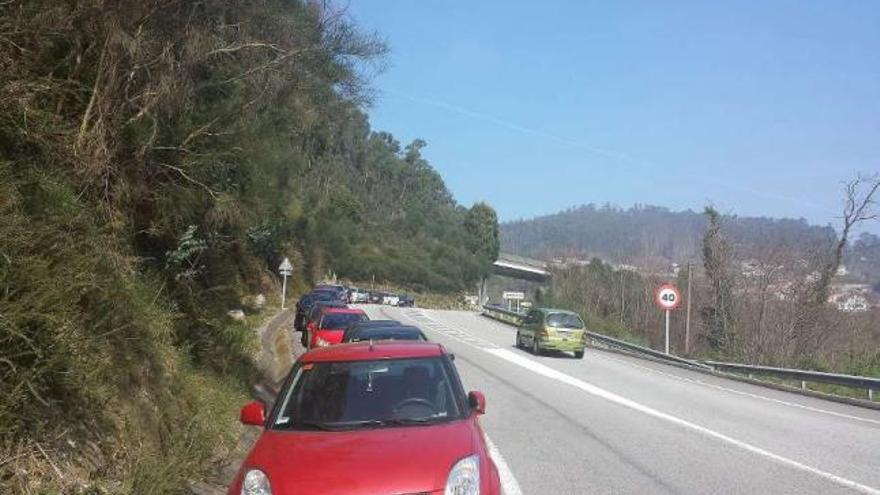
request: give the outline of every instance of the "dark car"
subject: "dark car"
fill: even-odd
[[[343,301],[348,302],[348,288],[343,285],[335,284],[319,284],[314,287],[314,290],[325,290],[334,291],[337,295],[339,299]]]
[[[350,332],[357,332],[363,329],[370,328],[401,326],[402,324],[396,320],[368,320],[355,323],[347,328],[343,337],[343,341],[348,341],[347,337]]]
[[[372,304],[382,304],[386,295],[386,293],[378,291],[370,291],[368,298],[368,302]]]
[[[415,307],[415,297],[408,295],[399,295],[398,307]]]
[[[312,305],[320,301],[339,301],[338,296],[336,292],[331,290],[316,290],[302,296],[296,305],[296,310],[294,326],[297,331],[303,331],[306,323],[306,317],[311,309]]]
[[[378,326],[362,328],[356,331],[348,331],[344,334],[342,342],[380,341],[385,340],[416,340],[427,341],[428,339],[420,329],[414,326],[396,325],[398,326]]]

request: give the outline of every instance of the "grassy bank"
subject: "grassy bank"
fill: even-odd
[[[236,410],[246,397],[249,383],[257,377],[252,358],[257,347],[253,327],[265,316],[252,314],[244,323],[229,319],[219,307],[201,309],[199,319],[182,312],[178,301],[169,297],[171,286],[142,266],[104,217],[85,206],[61,176],[13,173],[12,166],[0,164],[0,484],[10,493],[183,493],[188,481],[211,471],[214,463],[228,452],[237,437]],[[191,338],[197,324],[201,338]]]

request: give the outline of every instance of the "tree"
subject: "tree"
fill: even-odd
[[[730,268],[730,247],[722,232],[721,217],[717,210],[711,206],[707,206],[703,212],[708,221],[708,227],[703,239],[703,259],[706,276],[710,283],[712,295],[711,302],[702,308],[701,312],[710,346],[715,350],[723,350],[729,347],[735,335],[735,323],[732,294],[733,280]]]
[[[499,245],[499,231],[497,217],[495,210],[490,206],[483,202],[477,202],[467,212],[465,220],[465,228],[469,235],[469,245],[470,251],[488,263],[494,262],[498,257],[500,248]]]
[[[815,306],[821,306],[827,303],[830,293],[832,279],[836,275],[844,256],[847,245],[853,229],[862,222],[877,219],[877,213],[873,210],[876,203],[874,197],[880,187],[880,173],[872,176],[859,176],[845,184],[845,196],[840,237],[824,266],[820,269],[819,274],[813,289],[812,299]]]

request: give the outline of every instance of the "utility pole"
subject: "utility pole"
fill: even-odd
[[[690,262],[688,262],[687,269],[687,287],[686,310],[686,317],[685,340],[684,344],[685,350],[685,355],[689,355],[689,338],[690,328],[691,306],[691,290],[692,266]]]

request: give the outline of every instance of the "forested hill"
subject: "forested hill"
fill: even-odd
[[[595,256],[611,261],[649,268],[663,268],[674,262],[699,261],[706,224],[705,216],[695,211],[675,211],[655,206],[637,206],[627,209],[589,204],[533,219],[507,222],[500,226],[501,249],[518,254],[548,259],[573,257],[584,258]],[[805,220],[726,216],[723,223],[725,231],[739,258],[759,257],[775,249],[784,249],[807,258],[827,248],[837,238],[833,228],[810,225]]]
[[[227,318],[227,310],[244,307],[257,294],[277,290],[277,265],[288,256],[295,266],[293,289],[300,289],[330,273],[354,280],[371,280],[439,291],[468,289],[488,269],[497,250],[497,222],[492,208],[480,203],[469,209],[457,204],[435,169],[422,156],[423,140],[401,145],[389,134],[372,130],[365,113],[371,94],[370,77],[383,66],[388,49],[379,36],[360,31],[344,10],[344,3],[289,0],[247,1],[211,0],[104,1],[0,0],[0,438],[0,458],[27,458],[34,442],[60,449],[94,442],[108,456],[83,465],[87,478],[121,479],[114,493],[178,493],[208,465],[239,404],[224,394],[250,379],[251,331]],[[70,490],[39,485],[41,477],[7,475],[10,465],[0,465],[0,479],[22,481],[11,491],[54,493]]]

